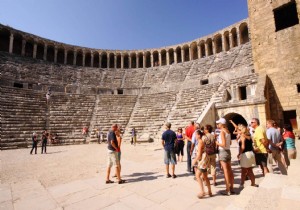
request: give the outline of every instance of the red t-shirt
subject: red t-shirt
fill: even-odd
[[[185,131],[186,135],[189,139],[192,139],[192,136],[195,130],[195,127],[191,125],[192,126],[187,127]]]

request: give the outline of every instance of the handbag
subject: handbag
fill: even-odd
[[[207,154],[205,153],[203,153],[202,156],[201,160],[198,162],[198,169],[207,169],[209,164],[209,159]]]

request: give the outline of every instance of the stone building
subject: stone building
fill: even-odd
[[[269,117],[281,123],[291,123],[297,132],[300,121],[299,115],[300,91],[299,68],[297,64],[300,52],[299,47],[299,1],[270,1],[248,0],[249,18],[207,36],[182,44],[155,49],[133,50],[114,50],[94,49],[69,45],[46,39],[0,24],[0,41],[1,133],[1,149],[24,147],[31,143],[30,136],[32,132],[41,132],[44,128],[58,134],[65,144],[82,143],[95,140],[95,129],[100,128],[104,134],[112,123],[120,123],[125,130],[124,137],[127,141],[130,137],[130,131],[134,127],[137,131],[139,141],[159,140],[165,121],[173,123],[173,128],[186,126],[190,120],[213,124],[218,117],[224,117],[245,125],[253,117],[259,118],[263,125]],[[88,126],[90,130],[89,137],[85,139],[81,134],[82,126]],[[45,104],[45,93],[50,87],[52,92],[50,104]],[[287,14],[290,21],[285,21]],[[229,124],[229,130],[234,129]]]

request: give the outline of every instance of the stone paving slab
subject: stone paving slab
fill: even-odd
[[[291,203],[298,203],[300,195],[299,187],[285,185],[286,181],[282,176],[272,174],[268,175],[272,180],[261,178],[261,169],[255,168],[256,180],[260,185],[260,188],[249,187],[251,181],[246,181],[245,188],[240,195],[222,196],[217,192],[225,189],[223,175],[219,170],[217,177],[218,186],[212,186],[213,197],[206,197],[200,200],[197,197],[199,190],[198,184],[193,178],[191,173],[186,172],[186,162],[179,162],[176,166],[176,173],[178,177],[175,179],[165,177],[165,168],[163,162],[163,150],[161,150],[159,145],[143,146],[138,145],[134,147],[125,144],[122,154],[122,177],[127,180],[127,183],[120,185],[116,183],[110,184],[105,184],[106,167],[106,145],[95,145],[100,151],[103,155],[104,159],[100,161],[94,174],[89,177],[48,186],[44,184],[37,177],[30,180],[26,179],[9,183],[4,183],[0,185],[0,210],[12,209],[16,210],[31,209],[44,209],[48,210],[69,209],[141,209],[224,209],[244,209],[253,197],[257,190],[265,189],[257,194],[262,194],[275,190],[277,195],[282,197],[281,201],[276,206],[281,206],[291,201]],[[239,167],[236,162],[236,158],[237,147],[232,148],[233,165],[235,180],[235,188],[238,193],[241,189],[237,188],[239,183],[240,175]],[[81,148],[75,148],[79,152],[91,150],[90,146],[94,145],[86,145]],[[50,163],[49,168],[55,175],[58,166],[56,164]],[[73,146],[60,148],[65,151],[72,150]],[[65,153],[53,153],[56,155],[65,155]],[[241,200],[240,205],[235,201]],[[110,179],[116,181],[115,177]],[[59,151],[60,147],[55,148]],[[76,158],[76,152],[73,157]],[[85,157],[87,161],[90,158]],[[69,156],[72,152],[68,152]],[[114,172],[113,168],[111,176]]]

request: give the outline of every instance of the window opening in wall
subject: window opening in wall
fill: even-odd
[[[240,87],[239,88],[239,94],[240,98],[239,96],[240,100],[246,100],[247,99],[247,95],[246,86],[242,86]]]
[[[123,93],[123,89],[118,89],[117,92],[118,95],[122,95]]]
[[[296,121],[297,116],[296,114],[296,110],[292,110],[288,111],[283,111],[284,120],[284,124],[288,124],[291,125],[294,130],[297,129],[298,129],[297,120]]]
[[[300,84],[297,84],[297,92],[300,93]]]
[[[14,87],[21,88],[23,88],[23,84],[19,83],[16,83],[15,81],[14,86]]]
[[[207,85],[209,83],[208,80],[209,79],[203,79],[205,80],[201,80],[200,83],[202,85]]]
[[[276,32],[292,26],[299,24],[298,14],[297,13],[297,9],[295,1],[292,1],[288,3],[281,6],[280,7],[273,10],[275,22],[276,30]]]

